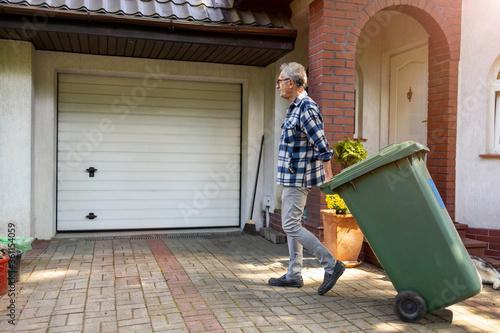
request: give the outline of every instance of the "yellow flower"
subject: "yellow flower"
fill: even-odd
[[[337,214],[344,214],[348,213],[348,208],[345,203],[343,199],[337,194],[333,194],[335,195],[327,195],[326,198],[326,202],[328,206],[329,209],[335,209]]]

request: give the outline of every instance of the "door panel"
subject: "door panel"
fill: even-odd
[[[412,140],[426,145],[427,141],[427,101],[428,79],[428,50],[426,45],[413,50],[391,57],[390,92],[390,118],[389,135],[390,143],[400,143],[408,140]]]

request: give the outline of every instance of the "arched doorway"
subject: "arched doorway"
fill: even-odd
[[[357,43],[356,56],[356,71],[364,78],[363,83],[356,77],[356,112],[355,127],[362,136],[369,154],[373,154],[389,144],[413,140],[427,145],[427,125],[428,53],[428,35],[424,28],[413,18],[397,11],[381,11],[369,20],[363,29]]]

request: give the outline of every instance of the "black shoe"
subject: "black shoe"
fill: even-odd
[[[286,274],[279,278],[273,278],[269,279],[268,284],[272,286],[278,286],[291,287],[300,288],[304,285],[303,280],[301,277],[296,279],[287,279]]]
[[[345,269],[345,264],[338,260],[334,268],[333,274],[329,274],[325,272],[324,280],[322,284],[320,286],[318,290],[318,295],[323,295],[330,290],[331,290],[339,278],[343,273]]]

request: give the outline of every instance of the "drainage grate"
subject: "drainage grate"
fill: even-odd
[[[143,236],[145,237],[137,236],[131,236],[127,237],[125,236],[121,236],[102,238],[98,237],[94,238],[87,238],[83,240],[87,241],[99,241],[126,240],[138,240],[161,239],[195,239],[193,238],[202,239],[211,239],[220,238],[235,237],[239,237],[243,235],[243,232],[233,232],[235,233],[219,234],[186,234],[172,235],[150,236]]]

